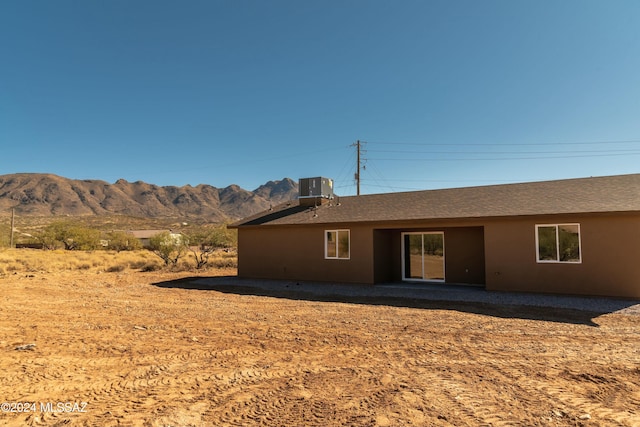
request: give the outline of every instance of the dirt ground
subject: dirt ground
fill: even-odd
[[[174,281],[187,273],[70,273],[16,274],[0,279],[0,426],[502,426],[640,426],[640,317],[620,314],[594,314],[593,318],[571,310],[488,306],[454,303],[420,307],[364,303],[328,302],[193,289]]]

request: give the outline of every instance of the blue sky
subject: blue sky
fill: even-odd
[[[398,1],[358,0],[323,1],[243,0],[172,1],[156,0],[67,1],[4,0],[0,4],[0,173],[46,172],[77,179],[139,180],[160,185],[210,184],[219,187],[235,184],[251,190],[270,180],[318,176],[334,177],[339,195],[354,194],[355,143],[363,140],[362,193],[370,193],[477,185],[640,172],[640,4],[637,0],[595,1],[496,0]]]

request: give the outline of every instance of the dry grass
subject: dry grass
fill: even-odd
[[[33,249],[0,249],[0,276],[19,273],[49,273],[67,271],[105,272],[121,272],[130,270],[143,271],[155,271],[165,268],[161,259],[153,253],[146,250],[117,252],[113,251],[70,251],[58,250],[52,251]],[[224,268],[237,266],[237,256],[235,252],[220,251],[210,258],[208,268]],[[191,256],[185,256],[178,265],[178,270],[187,271],[194,269],[194,263]]]

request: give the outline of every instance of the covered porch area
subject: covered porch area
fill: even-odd
[[[374,283],[395,282],[457,284],[486,286],[484,231],[484,226],[447,226],[443,227],[407,227],[388,229],[373,229],[374,255]]]

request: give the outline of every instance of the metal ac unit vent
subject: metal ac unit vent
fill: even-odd
[[[320,203],[321,199],[334,199],[333,186],[333,180],[328,178],[318,177],[313,178],[303,178],[299,179],[299,196],[300,204],[307,204],[312,205],[316,203]]]

